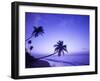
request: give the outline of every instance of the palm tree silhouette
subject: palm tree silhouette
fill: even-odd
[[[58,41],[57,44],[54,45],[55,49],[55,52],[53,53],[58,53],[58,56],[61,56],[62,53],[64,56],[64,52],[67,52],[68,54],[67,46],[65,45],[63,45],[63,41]]]
[[[54,53],[49,55],[38,58],[36,59],[42,59],[53,55],[58,53],[58,56],[61,56],[62,52],[64,56],[64,51],[68,53],[67,46],[65,45],[63,45],[63,41],[58,41],[57,44],[54,45],[55,48]]]
[[[25,40],[26,41],[27,41],[33,37],[34,35],[35,38],[38,37],[38,36],[43,34],[44,32],[44,30],[42,26],[37,26],[39,27],[34,26],[34,29],[30,37]]]

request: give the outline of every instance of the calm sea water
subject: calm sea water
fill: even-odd
[[[89,53],[78,53],[76,54],[67,54],[60,56],[56,55],[52,55],[52,56],[41,59],[41,60],[48,61],[51,67],[55,67],[68,66],[76,66],[89,65]],[[40,54],[35,54],[33,55],[37,58],[45,56],[46,55]],[[47,55],[49,55],[48,53]]]

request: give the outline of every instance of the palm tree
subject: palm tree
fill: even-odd
[[[55,49],[55,52],[53,53],[58,53],[58,56],[61,56],[62,53],[64,56],[64,52],[67,52],[68,54],[67,46],[65,45],[63,45],[63,41],[58,41],[57,44],[54,45]]]
[[[54,53],[49,55],[38,58],[36,59],[42,59],[53,55],[57,53],[58,53],[58,56],[61,56],[62,52],[64,56],[64,51],[68,53],[67,46],[65,45],[63,45],[63,41],[58,41],[57,44],[54,45],[55,48]]]
[[[25,40],[26,41],[27,41],[34,36],[34,37],[38,37],[38,36],[43,34],[44,32],[44,30],[42,26],[36,27],[34,25],[34,29],[30,37]]]

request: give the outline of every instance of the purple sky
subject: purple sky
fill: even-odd
[[[63,43],[67,45],[67,50],[68,48],[69,53],[86,52],[89,52],[89,16],[87,15],[80,15],[64,14],[55,14],[39,13],[34,13],[26,12],[25,19],[26,17],[25,21],[26,25],[25,23],[26,29],[25,34],[26,40],[31,35],[33,28],[33,26],[43,26],[44,32],[46,32],[42,35],[44,36],[40,36],[35,38],[33,36],[32,41],[32,43],[34,47],[34,50],[33,48],[32,53],[47,54],[52,54],[54,52],[54,48],[53,45],[57,43],[57,41],[61,40],[65,42]],[[28,46],[26,43],[26,48],[28,48]]]

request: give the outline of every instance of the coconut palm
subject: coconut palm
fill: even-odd
[[[58,41],[57,44],[54,45],[55,49],[55,52],[53,53],[58,53],[58,56],[61,56],[62,53],[64,56],[64,52],[67,52],[68,54],[67,46],[65,45],[63,45],[63,41]]]
[[[34,27],[34,32],[33,30],[32,34],[34,37],[38,37],[38,36],[43,34],[44,32],[43,27],[41,26],[37,27]]]
[[[30,39],[34,36],[34,37],[38,37],[38,36],[43,34],[44,32],[44,30],[42,26],[36,27],[34,25],[34,29],[31,35],[28,39],[24,40],[26,41]]]
[[[62,52],[64,56],[64,51],[68,53],[67,46],[65,45],[63,45],[63,41],[58,41],[57,44],[54,45],[55,48],[54,53],[49,55],[38,58],[38,59],[42,59],[56,54],[58,53],[58,56],[61,56]]]

